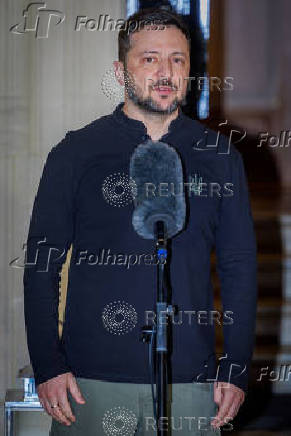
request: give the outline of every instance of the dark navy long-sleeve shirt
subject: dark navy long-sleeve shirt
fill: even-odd
[[[132,220],[134,205],[128,192],[129,162],[135,147],[149,138],[144,124],[140,121],[130,118],[122,111],[123,103],[117,106],[112,114],[101,117],[80,129],[68,132],[63,140],[51,149],[47,157],[33,207],[27,241],[26,261],[24,272],[24,311],[29,354],[34,372],[36,385],[68,371],[79,377],[121,382],[149,383],[148,348],[140,339],[141,328],[154,317],[157,271],[154,241],[141,238],[134,230]],[[187,220],[184,230],[172,239],[170,269],[172,301],[179,310],[172,322],[173,349],[171,360],[173,383],[218,380],[232,383],[247,392],[249,368],[254,347],[257,292],[256,273],[256,242],[245,173],[241,153],[222,135],[217,142],[217,133],[209,129],[206,136],[204,125],[185,116],[180,109],[178,117],[171,122],[168,132],[159,139],[175,148],[182,160],[186,184]],[[72,254],[69,269],[65,319],[62,337],[58,335],[58,314],[60,270],[72,243]],[[210,255],[215,247],[223,311],[215,314],[210,273],[211,263]],[[217,356],[215,352],[215,327],[218,318],[223,331],[224,343],[223,356]]]

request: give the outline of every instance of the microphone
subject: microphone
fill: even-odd
[[[132,218],[132,223],[135,230],[143,239],[156,239],[155,229],[157,222],[163,222],[166,239],[173,237],[183,228],[185,222],[186,208],[182,165],[181,160],[177,152],[174,148],[163,142],[149,140],[137,146],[132,155],[130,161],[130,178],[134,180],[135,191],[133,201],[135,207]]]

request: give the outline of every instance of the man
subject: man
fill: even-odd
[[[117,79],[125,88],[125,99],[113,112],[76,131],[70,131],[62,141],[50,151],[41,178],[33,209],[27,243],[27,263],[24,274],[25,312],[28,345],[39,398],[47,413],[53,417],[51,435],[157,434],[152,420],[153,410],[146,346],[139,340],[140,329],[145,323],[145,313],[154,307],[156,266],[144,258],[154,251],[153,241],[140,238],[134,231],[131,221],[133,206],[126,186],[130,157],[137,146],[149,139],[162,141],[177,149],[181,157],[189,186],[195,188],[188,191],[189,213],[186,228],[172,240],[171,276],[172,298],[183,316],[181,322],[173,323],[173,332],[171,421],[166,423],[174,434],[220,434],[220,427],[235,417],[248,389],[248,372],[253,350],[256,312],[256,243],[248,196],[246,177],[240,153],[223,136],[219,147],[208,146],[216,143],[216,133],[209,129],[206,144],[204,128],[200,123],[185,116],[181,110],[186,95],[190,64],[189,52],[190,42],[188,30],[177,14],[156,10],[144,10],[128,19],[142,24],[128,33],[122,29],[119,34],[119,61],[113,62]],[[210,252],[216,246],[223,310],[224,354],[217,365],[215,351],[213,293],[210,277]],[[64,330],[60,340],[58,334],[58,294],[59,272],[71,243],[73,248],[69,274]],[[127,262],[134,255],[139,262]]]

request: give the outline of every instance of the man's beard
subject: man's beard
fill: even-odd
[[[131,75],[125,69],[125,88],[129,99],[136,105],[145,111],[152,113],[155,113],[163,115],[170,114],[174,112],[180,105],[182,106],[186,104],[186,93],[180,98],[176,97],[167,108],[161,107],[159,103],[155,102],[150,96],[143,98]],[[165,86],[168,83],[162,80],[160,84]]]

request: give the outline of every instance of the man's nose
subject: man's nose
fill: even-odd
[[[168,79],[166,78],[172,77],[172,65],[170,60],[168,59],[163,59],[159,61],[158,72],[159,78],[163,78]]]

